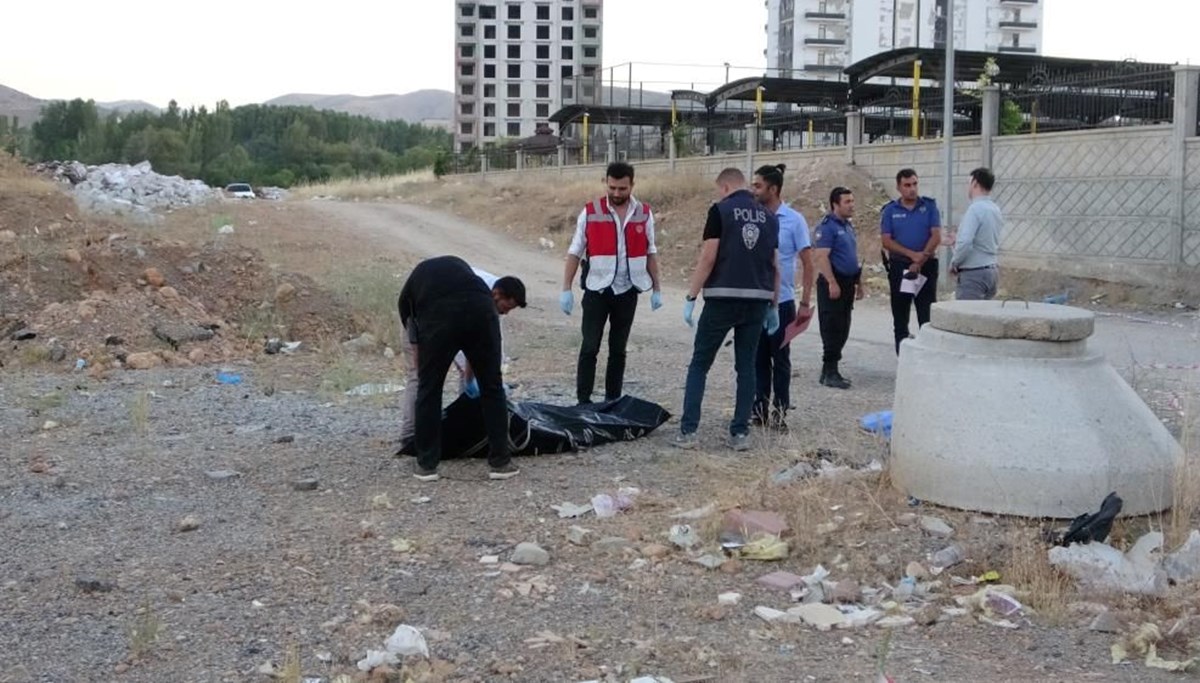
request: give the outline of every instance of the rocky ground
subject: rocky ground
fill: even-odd
[[[1197,654],[1196,586],[1177,586],[1156,600],[1101,596],[1075,587],[1048,567],[1039,523],[969,514],[910,502],[871,463],[886,463],[887,442],[856,427],[860,415],[890,407],[895,369],[887,310],[878,296],[863,302],[846,356],[853,391],[817,388],[818,342],[809,332],[794,345],[796,410],[789,434],[758,433],[751,453],[735,457],[720,444],[731,396],[732,358],[723,355],[711,374],[700,451],[687,454],[668,447],[675,420],[645,439],[572,455],[525,458],[518,479],[488,483],[482,462],[450,462],[436,485],[414,482],[407,461],[394,458],[399,395],[347,396],[360,383],[403,383],[402,359],[386,357],[387,326],[349,304],[346,294],[386,299],[414,259],[437,253],[473,254],[476,266],[525,277],[532,303],[505,321],[516,399],[570,403],[579,319],[563,317],[554,304],[562,256],[421,206],[380,203],[307,202],[222,206],[170,219],[153,234],[127,237],[148,255],[126,251],[107,269],[146,313],[172,311],[161,290],[171,286],[219,322],[214,339],[186,342],[180,352],[145,331],[152,317],[111,318],[109,325],[60,324],[44,310],[57,303],[67,311],[122,286],[45,291],[32,279],[35,299],[19,310],[38,338],[6,342],[0,403],[0,535],[0,681],[341,681],[366,679],[356,664],[404,623],[421,630],[430,654],[374,670],[375,681],[625,681],[648,675],[679,681],[876,680],[881,670],[897,681],[1175,680],[1180,674],[1111,660],[1110,646],[1148,621],[1161,627],[1158,655],[1180,661]],[[1094,341],[1181,439],[1192,432],[1198,322],[1194,314],[1104,310]],[[638,311],[626,390],[678,412],[690,343],[673,286],[662,311]],[[696,557],[715,554],[725,515],[735,509],[775,513],[763,521],[787,524],[788,557],[774,561],[728,558],[711,570]],[[774,613],[798,606],[785,573],[810,578],[819,565],[830,572],[818,589],[828,601],[879,607],[887,621],[825,632]],[[164,239],[194,245],[213,238],[214,222],[236,226],[220,247],[231,263],[213,294],[157,244]],[[73,355],[112,334],[126,335],[124,351],[160,357],[161,367],[130,371],[110,352],[103,373],[73,372]],[[984,586],[968,582],[991,571],[1014,588],[1023,609],[1010,615],[982,612],[968,599]],[[630,508],[613,517],[562,518],[554,507],[636,487]],[[328,301],[304,315],[245,332],[246,310],[275,310],[285,281],[297,289],[285,301]],[[268,330],[303,344],[294,354],[263,355],[261,338]],[[934,577],[929,556],[957,542],[965,561]],[[1123,520],[1114,532],[1117,544],[1127,544],[1161,520]],[[818,467],[843,469],[784,482],[777,474],[802,461]],[[689,524],[700,543],[690,552],[671,542],[672,526]],[[58,363],[40,357],[50,334],[66,340],[68,354]],[[892,595],[906,573],[916,575],[915,595],[907,600]],[[371,330],[381,343],[341,344]],[[165,277],[157,288],[145,275],[152,263]],[[104,262],[84,244],[81,263]],[[374,278],[346,279],[345,270]]]

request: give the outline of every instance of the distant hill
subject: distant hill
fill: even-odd
[[[0,85],[0,116],[17,116],[19,125],[27,127],[40,116],[40,110],[43,105],[44,101],[17,90]]]
[[[40,117],[41,108],[52,100],[44,100],[5,86],[0,85],[0,116],[17,116],[22,127],[28,127]],[[119,112],[133,112],[144,111],[159,112],[160,108],[146,102],[138,100],[123,100],[112,102],[98,102],[97,106],[102,116],[114,111]]]
[[[266,105],[289,106],[306,106],[364,116],[380,120],[392,120],[399,119],[412,123],[420,123],[424,121],[445,121],[453,118],[454,95],[449,91],[430,89],[403,94],[387,94],[370,96],[305,94],[295,93],[274,98],[262,103]]]
[[[114,111],[126,113],[147,111],[153,113],[162,113],[162,108],[141,100],[121,100],[113,102],[97,102],[97,106],[102,109],[108,111]]]

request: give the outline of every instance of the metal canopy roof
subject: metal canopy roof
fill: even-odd
[[[999,73],[992,77],[993,83],[1015,85],[1029,81],[1038,72],[1054,72],[1060,74],[1080,74],[1117,67],[1132,62],[1078,58],[1051,57],[1039,54],[1004,52],[955,51],[955,78],[956,82],[975,81],[983,72],[988,59],[993,59],[999,68]],[[909,47],[879,53],[848,66],[844,71],[848,78],[851,91],[866,84],[869,79],[882,77],[911,78],[913,73],[913,62],[922,60],[924,78],[940,81],[944,68],[944,50],[931,48],[913,48]],[[1156,67],[1168,70],[1171,65],[1158,63],[1135,63],[1142,67]]]

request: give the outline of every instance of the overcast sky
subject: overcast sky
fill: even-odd
[[[173,97],[186,107],[227,99],[233,105],[258,102],[290,92],[367,95],[406,92],[425,88],[452,89],[453,0],[342,0],[305,6],[294,0],[208,0],[186,4],[159,0],[27,0],[4,4],[0,16],[6,28],[0,38],[0,83],[40,98],[142,99],[163,107]],[[633,81],[651,91],[723,82],[725,61],[734,64],[731,79],[755,74],[765,66],[764,0],[646,0],[605,0],[604,65],[634,62]],[[1061,56],[1200,63],[1200,41],[1194,37],[1200,22],[1200,2],[1187,0],[1045,0],[1044,54]],[[617,82],[629,79],[628,69],[616,69]],[[653,66],[649,63],[691,65],[705,66]]]

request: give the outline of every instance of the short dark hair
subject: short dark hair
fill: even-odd
[[[851,195],[854,193],[849,188],[842,186],[838,186],[831,191],[830,198],[830,207],[841,204],[842,197],[846,195]]]
[[[904,168],[899,171],[896,176],[896,181],[898,185],[902,180],[909,178],[918,176],[917,172],[911,168]]]
[[[504,297],[512,299],[518,307],[525,308],[527,304],[526,299],[526,290],[522,281],[514,276],[505,276],[496,280],[493,289],[499,291]]]
[[[773,186],[778,189],[782,189],[784,178],[784,172],[787,167],[783,164],[765,165],[758,168],[754,173],[761,178],[769,186]]]
[[[606,173],[606,178],[611,178],[617,180],[627,178],[632,182],[634,179],[635,172],[633,166],[626,162],[612,162],[607,166]]]
[[[987,167],[981,167],[975,169],[970,172],[970,177],[985,191],[990,192],[994,186],[995,180],[994,174]]]

